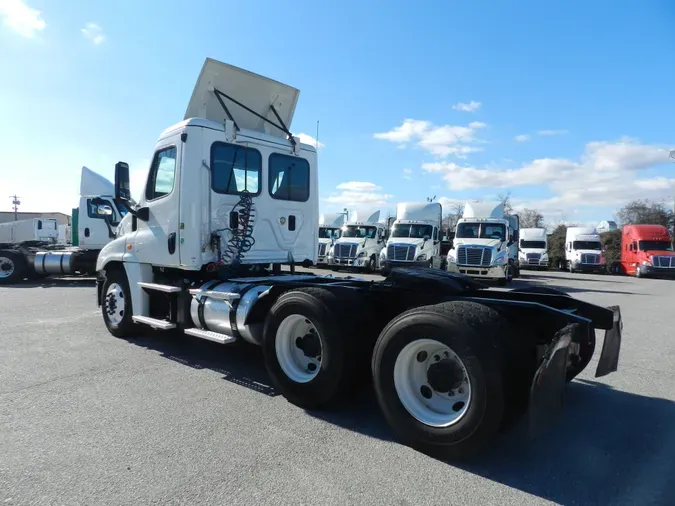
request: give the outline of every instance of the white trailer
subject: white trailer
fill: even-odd
[[[519,234],[519,265],[522,270],[524,268],[542,270],[547,270],[549,261],[547,249],[548,245],[546,229],[542,228],[522,228]]]
[[[345,213],[334,213],[332,214],[321,214],[319,221],[318,248],[317,265],[328,265],[328,258],[333,256],[333,250],[335,242],[341,237],[342,232],[342,228],[345,222]]]
[[[449,272],[464,274],[471,277],[497,281],[501,285],[505,285],[519,275],[518,247],[519,229],[519,219],[517,215],[509,215],[505,213],[503,202],[466,202],[462,217],[458,220],[453,241],[453,246],[447,256],[447,268]]]
[[[572,273],[577,271],[586,272],[606,273],[606,260],[602,251],[601,239],[595,227],[568,227],[566,231],[565,250],[565,256],[566,264],[560,267],[567,270]]]
[[[351,220],[343,226],[341,236],[336,241],[332,251],[328,257],[328,263],[333,270],[337,270],[342,267],[357,268],[370,273],[375,272],[379,267],[380,253],[384,247],[386,236],[386,224],[380,221],[380,211],[378,210],[369,216],[363,221],[359,221],[357,212],[351,213]]]
[[[78,208],[73,209],[72,226],[59,226],[57,220],[26,220],[32,223],[14,230],[12,223],[4,224],[8,229],[13,230],[12,235],[2,232],[5,227],[0,224],[0,284],[6,285],[18,283],[25,279],[37,279],[52,275],[87,274],[91,275],[95,273],[96,258],[101,248],[115,237],[116,229],[127,210],[125,203],[114,201],[114,186],[112,182],[86,167],[81,168],[80,199]]]
[[[439,202],[414,203],[404,202],[397,205],[396,218],[389,232],[386,247],[380,252],[380,269],[385,276],[393,267],[408,266],[413,266],[433,268],[441,268],[442,261],[441,257],[440,232],[442,220],[442,206]]]
[[[121,222],[119,236],[103,247],[97,259],[97,298],[105,325],[112,336],[133,338],[141,325],[161,330],[178,329],[186,335],[225,345],[243,341],[262,347],[263,360],[273,387],[294,405],[319,410],[373,381],[377,401],[387,421],[401,440],[425,452],[466,457],[490,441],[512,414],[528,407],[533,415],[554,409],[565,384],[587,366],[594,351],[595,328],[607,329],[596,377],[616,371],[621,335],[621,311],[592,305],[555,291],[494,291],[467,278],[439,270],[397,268],[383,281],[295,273],[295,266],[316,263],[319,214],[318,167],[315,147],[303,143],[289,131],[299,93],[295,88],[207,58],[183,121],[163,131],[156,145],[146,191]],[[116,200],[129,201],[129,166],[121,161],[116,166]]]

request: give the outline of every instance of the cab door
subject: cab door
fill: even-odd
[[[182,144],[179,132],[162,140],[156,149],[151,166],[149,170],[145,190],[139,202],[139,216],[136,220],[136,234],[133,248],[136,258],[142,263],[149,263],[154,265],[174,267],[180,265],[180,258],[178,245],[180,193],[178,184],[182,157]]]

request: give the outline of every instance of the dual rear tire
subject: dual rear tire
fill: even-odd
[[[390,426],[401,441],[423,452],[448,458],[460,458],[474,454],[502,427],[507,415],[511,392],[523,385],[516,385],[518,376],[510,373],[511,344],[517,342],[506,321],[496,310],[474,302],[456,301],[420,307],[404,312],[389,322],[380,333],[365,320],[365,307],[356,299],[338,296],[322,288],[304,288],[283,294],[270,310],[263,335],[263,349],[267,369],[274,387],[292,403],[306,409],[324,408],[343,398],[345,394],[365,384],[363,373],[370,370],[379,406]]]

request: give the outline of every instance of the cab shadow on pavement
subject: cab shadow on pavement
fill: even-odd
[[[96,279],[91,277],[87,278],[81,278],[77,277],[69,278],[48,278],[50,277],[39,280],[30,280],[7,286],[7,288],[17,289],[18,288],[60,288],[81,287],[85,287],[87,288],[96,286]]]

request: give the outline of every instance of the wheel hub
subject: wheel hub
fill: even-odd
[[[0,278],[5,278],[10,276],[14,271],[14,264],[9,258],[5,257],[0,257]]]
[[[303,336],[296,339],[296,347],[303,351],[305,356],[314,358],[320,356],[321,352],[321,345],[320,340],[314,328],[311,328],[308,333]]]
[[[457,389],[462,385],[464,376],[461,367],[457,362],[446,357],[441,360],[430,365],[427,371],[427,381],[433,390],[442,393],[446,393]]]

